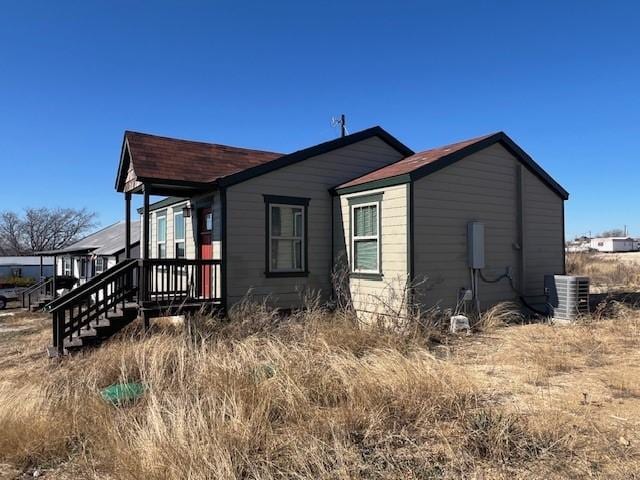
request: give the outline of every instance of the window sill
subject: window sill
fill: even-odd
[[[384,276],[383,274],[379,273],[365,273],[351,272],[349,275],[350,278],[357,279],[361,279],[378,281],[382,281]]]
[[[310,274],[309,273],[308,271],[303,271],[299,272],[294,271],[290,272],[265,272],[265,277],[268,278],[277,278],[298,277],[306,277]]]

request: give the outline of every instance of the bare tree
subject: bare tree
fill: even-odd
[[[600,234],[600,237],[621,237],[626,236],[626,233],[624,229],[616,228],[613,229],[604,231]]]
[[[11,211],[0,212],[0,254],[26,254],[35,252],[55,250],[67,246],[76,241],[89,231],[96,226],[96,214],[85,209],[73,209],[65,208],[51,209],[45,207],[25,209],[23,217]]]

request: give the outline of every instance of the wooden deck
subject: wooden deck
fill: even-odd
[[[61,356],[73,351],[102,342],[137,318],[142,318],[147,328],[150,318],[165,315],[171,315],[201,311],[208,313],[223,311],[224,307],[221,295],[221,260],[153,259],[149,260],[125,260],[63,296],[52,301],[44,307],[52,314],[52,344],[48,349],[50,356]]]

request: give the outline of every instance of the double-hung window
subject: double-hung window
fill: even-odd
[[[266,276],[299,276],[308,274],[307,261],[307,235],[308,207],[309,199],[305,198],[274,196],[265,195],[266,213]]]
[[[382,275],[381,262],[381,249],[380,238],[381,220],[380,215],[381,195],[350,198],[351,220],[351,250],[352,254],[351,265],[351,273],[378,276]]]
[[[174,211],[174,230],[175,252],[175,258],[185,258],[186,254],[185,249],[185,219],[183,213],[182,208],[179,210]]]
[[[105,264],[104,259],[103,257],[96,257],[95,262],[95,273],[96,275],[104,272],[105,268]]]
[[[157,215],[156,223],[157,245],[157,258],[166,258],[166,246],[167,228],[167,224],[166,213],[162,213]]]

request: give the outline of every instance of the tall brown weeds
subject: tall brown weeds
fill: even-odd
[[[231,312],[232,321],[202,316],[191,317],[183,327],[155,328],[147,334],[133,328],[96,350],[67,359],[31,376],[25,364],[23,377],[0,384],[0,461],[19,468],[72,469],[76,478],[160,479],[391,478],[455,478],[477,472],[491,472],[509,479],[509,472],[535,467],[552,476],[556,471],[588,473],[588,462],[567,466],[566,457],[585,455],[567,416],[555,414],[541,421],[496,401],[496,396],[466,368],[454,362],[438,359],[427,338],[416,333],[419,329],[360,324],[347,312],[329,313],[311,300],[306,310],[285,317],[263,305],[244,303]],[[98,390],[115,382],[142,382],[147,390],[139,402],[118,408],[101,401]],[[508,308],[495,310],[483,328],[492,328],[511,319]]]

